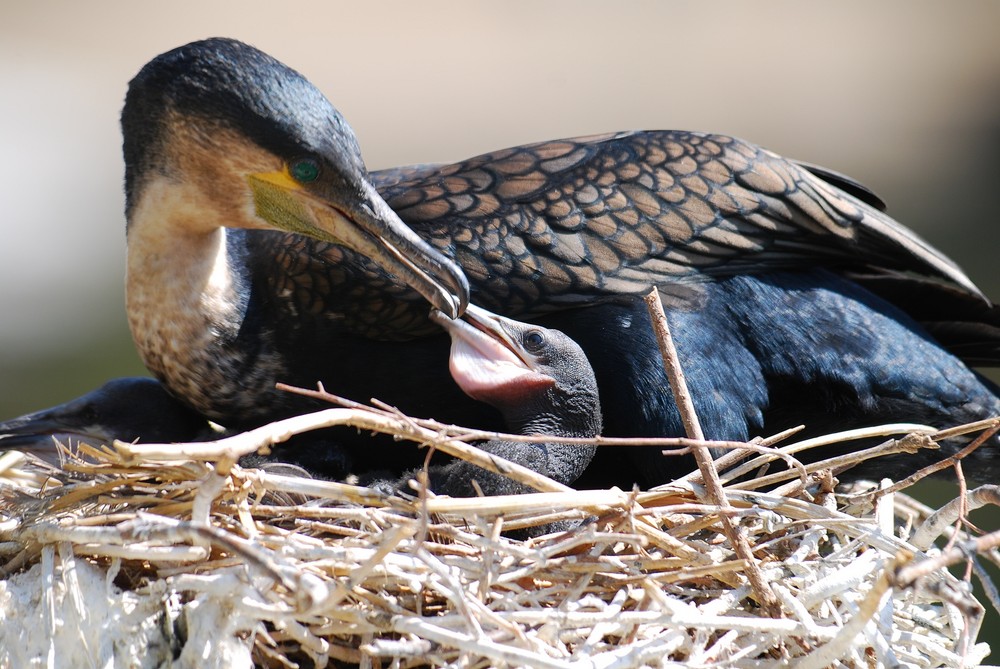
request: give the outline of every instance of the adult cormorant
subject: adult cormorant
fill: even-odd
[[[495,312],[558,327],[583,345],[602,390],[606,434],[679,435],[672,401],[661,381],[658,350],[636,326],[635,296],[658,284],[671,317],[680,321],[682,361],[708,380],[691,388],[703,410],[720,414],[708,436],[733,439],[799,422],[849,427],[891,419],[954,423],[953,401],[966,408],[959,415],[996,412],[996,395],[947,350],[976,363],[997,362],[997,312],[955,264],[882,212],[877,197],[844,176],[792,161],[732,137],[675,131],[627,132],[514,147],[451,165],[414,167],[367,174],[350,127],[304,77],[250,46],[223,38],[191,43],[155,58],[131,82],[123,113],[128,231],[127,308],[133,335],[145,364],[176,396],[206,417],[236,429],[308,408],[300,398],[273,390],[276,380],[304,386],[320,381],[336,393],[363,400],[376,395],[413,414],[499,428],[498,416],[460,393],[446,374],[447,341],[427,319],[427,301],[454,316],[467,302],[465,272],[474,302]],[[671,473],[665,459],[630,449],[629,455],[648,459],[632,473],[655,483]],[[936,386],[943,373],[960,372],[963,381],[952,388]]]

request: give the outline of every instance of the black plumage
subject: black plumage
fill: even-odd
[[[707,438],[740,441],[805,424],[797,439],[883,423],[909,422],[946,427],[1000,415],[1000,390],[946,349],[912,316],[860,285],[825,269],[735,276],[707,283],[697,306],[665,296],[665,309],[695,407]],[[590,358],[600,387],[605,416],[604,434],[622,436],[683,436],[683,423],[670,395],[645,305],[640,299],[624,297],[597,307],[570,311],[545,318],[540,322],[572,333]],[[693,466],[688,460],[661,456],[659,449],[601,449],[587,478],[588,485],[664,482]],[[850,471],[850,476],[903,476],[958,449],[962,440],[948,440],[940,451],[921,451],[918,455],[884,458]],[[970,480],[991,484],[1000,476],[995,439],[970,456],[975,465],[964,470]],[[809,459],[836,454],[834,448],[803,456]],[[851,442],[838,449],[859,448],[863,443]]]

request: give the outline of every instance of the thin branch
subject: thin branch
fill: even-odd
[[[969,559],[975,555],[1000,546],[1000,530],[979,537],[957,541],[953,547],[943,551],[935,557],[913,562],[897,570],[894,578],[895,584],[899,587],[907,587],[911,585],[918,579],[929,575],[943,568]]]
[[[928,516],[924,521],[912,534],[910,538],[910,543],[919,550],[926,551],[933,543],[949,526],[954,525],[963,514],[987,505],[1000,506],[1000,485],[984,485],[970,491],[961,497],[957,497]]]
[[[724,531],[738,557],[746,561],[748,579],[761,605],[771,612],[773,617],[780,617],[779,600],[764,578],[745,534],[737,523],[726,512],[732,509],[726,496],[710,451],[707,447],[700,445],[691,448],[704,481],[709,499],[723,511],[720,520]],[[704,437],[683,373],[658,292],[655,286],[645,298],[677,408],[680,412],[688,437],[702,441]]]
[[[462,442],[448,438],[406,420],[369,410],[334,408],[277,421],[250,431],[214,441],[189,444],[165,444],[114,442],[114,446],[126,462],[134,462],[142,460],[173,461],[186,459],[204,461],[233,460],[284,441],[297,434],[327,427],[350,426],[394,435],[420,443],[429,444],[451,456],[461,458],[489,471],[506,476],[518,482],[541,491],[569,491],[573,489],[519,464],[504,459]]]
[[[916,483],[920,480],[949,467],[958,466],[961,461],[977,449],[1000,430],[1000,423],[993,419],[989,428],[970,443],[955,454],[923,468],[906,478],[882,490],[874,491],[868,495],[874,499],[893,492],[897,492]],[[958,499],[965,499],[963,490]],[[935,434],[928,438],[933,438],[939,435]],[[960,481],[964,481],[964,477],[960,477]],[[947,432],[954,434],[953,430]]]

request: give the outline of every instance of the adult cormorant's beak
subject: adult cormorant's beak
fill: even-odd
[[[253,174],[248,177],[258,215],[276,228],[305,235],[347,247],[369,258],[421,294],[436,308],[455,319],[464,312],[469,302],[469,284],[461,268],[411,230],[388,205],[366,179],[359,188],[346,193],[317,184],[303,185],[291,177],[287,170]]]

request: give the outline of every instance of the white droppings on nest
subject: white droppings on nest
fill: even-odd
[[[114,584],[117,564],[96,563],[74,556],[72,544],[64,542],[42,548],[41,559],[29,569],[0,582],[0,667],[12,669],[35,667],[112,667],[124,669],[151,669],[163,667],[252,667],[250,641],[233,633],[233,625],[244,619],[251,631],[257,621],[229,615],[233,592],[213,598],[203,596],[185,603],[169,593],[168,581],[160,580],[136,590],[123,590]],[[178,620],[182,619],[186,635],[179,636]]]
[[[0,668],[61,666],[59,657],[86,657],[74,666],[156,667],[324,666],[331,661],[377,666],[698,667],[978,667],[990,650],[976,639],[983,610],[956,576],[895,533],[906,523],[918,527],[927,513],[898,492],[873,499],[857,487],[848,495],[801,487],[793,494],[766,493],[725,484],[730,514],[745,534],[761,576],[775,593],[774,611],[760,605],[720,521],[720,512],[699,485],[684,481],[650,492],[566,491],[477,499],[424,496],[410,501],[358,487],[234,467],[224,474],[226,460],[271,441],[258,432],[249,438],[197,445],[147,446],[138,461],[133,447],[81,451],[87,460],[69,460],[64,472],[36,469],[21,461],[0,474],[0,566],[11,575],[0,585]],[[522,542],[503,537],[500,528],[548,523],[554,514],[590,518],[578,529]],[[387,413],[353,408],[358,426],[381,424]],[[431,432],[438,445],[456,433],[440,426]],[[923,567],[920,577],[902,581],[902,572]],[[404,420],[410,431],[427,423]],[[279,423],[269,436],[288,433]]]

